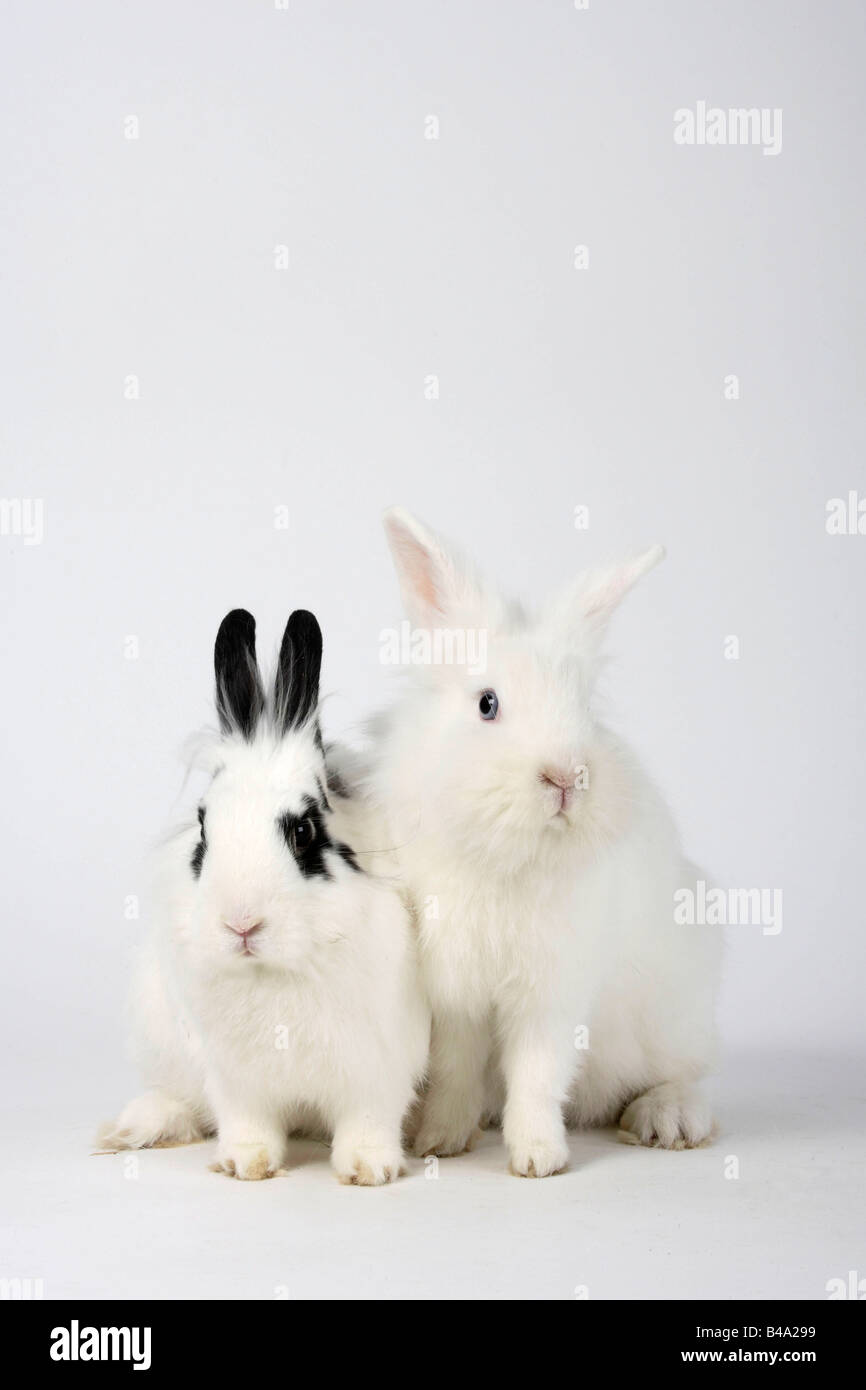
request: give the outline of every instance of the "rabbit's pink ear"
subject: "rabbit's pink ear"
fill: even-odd
[[[656,545],[623,563],[585,572],[579,576],[554,603],[548,619],[557,630],[566,629],[573,632],[576,628],[592,637],[600,639],[613,612],[628,592],[641,577],[664,557],[665,551],[661,545]]]
[[[641,577],[664,558],[665,552],[663,545],[655,545],[622,564],[588,573],[583,577],[578,591],[580,606],[583,617],[593,622],[598,621],[605,622],[628,592]]]
[[[426,527],[402,508],[392,507],[384,514],[384,525],[407,612],[414,623],[421,628],[436,628],[449,621],[466,596],[455,559]]]

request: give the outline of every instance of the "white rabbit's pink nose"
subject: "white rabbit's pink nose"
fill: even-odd
[[[245,939],[263,925],[263,919],[252,919],[249,917],[238,917],[228,921],[224,920],[222,924],[231,931]]]
[[[576,774],[553,767],[545,767],[540,774],[540,781],[558,790],[560,794],[560,810],[565,810],[573,797],[576,785]]]

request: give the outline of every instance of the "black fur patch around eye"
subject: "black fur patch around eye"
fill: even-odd
[[[197,812],[200,829],[200,839],[193,852],[190,862],[190,866],[194,877],[198,879],[201,873],[202,865],[207,846],[205,827],[205,808],[201,805]]]
[[[342,842],[334,841],[334,848],[346,864],[356,872],[363,872],[359,864],[351,847]]]
[[[286,813],[278,819],[278,825],[301,872],[306,877],[322,877],[329,880],[333,878],[326,855],[330,852],[334,853],[355,872],[363,872],[359,865],[351,848],[343,842],[331,840],[325,820],[324,808],[310,797],[306,797],[299,814]],[[309,821],[313,828],[313,834],[309,844],[305,846],[299,845],[297,831],[303,821]]]
[[[323,808],[311,798],[306,797],[299,814],[287,813],[278,818],[278,825],[301,872],[306,877],[323,877],[328,879],[332,877],[325,858],[326,851],[333,847],[325,824]],[[303,821],[311,821],[313,832],[309,845],[301,847],[297,842],[296,831]]]

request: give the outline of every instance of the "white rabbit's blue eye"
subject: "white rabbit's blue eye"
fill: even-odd
[[[496,719],[499,709],[499,701],[495,691],[488,689],[482,692],[479,701],[479,711],[482,718],[487,721],[491,721]]]

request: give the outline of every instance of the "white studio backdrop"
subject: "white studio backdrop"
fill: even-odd
[[[827,502],[864,491],[863,6],[789,0],[644,3],[326,3],[6,4],[3,60],[3,494],[9,503],[2,534],[4,1046],[8,1085],[39,1105],[70,1086],[123,1100],[119,1050],[129,946],[147,921],[146,848],[186,805],[178,751],[188,733],[210,717],[212,638],[226,609],[243,604],[257,614],[262,652],[273,652],[290,609],[312,607],[325,630],[326,733],[354,736],[363,718],[390,697],[394,675],[379,662],[379,632],[402,617],[379,514],[399,501],[465,546],[516,595],[536,600],[584,566],[662,540],[669,554],[616,617],[605,686],[612,716],[665,786],[689,851],[725,886],[783,891],[783,929],[732,928],[722,1017],[729,1049],[820,1052],[863,1046],[863,614],[866,535],[828,533]],[[705,103],[781,112],[781,147],[675,143],[675,112]]]

